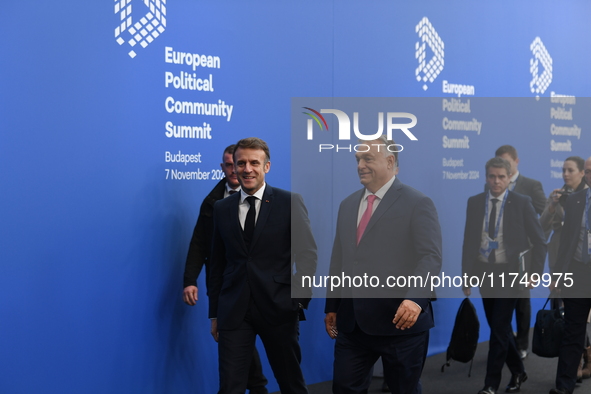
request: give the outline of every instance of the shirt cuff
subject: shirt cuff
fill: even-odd
[[[421,306],[415,302],[411,300],[408,300],[414,303],[414,304],[418,306],[422,313],[422,309],[423,310]]]

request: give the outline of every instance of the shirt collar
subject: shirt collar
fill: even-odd
[[[385,195],[392,185],[396,177],[395,175],[375,193],[371,193],[369,190],[365,189],[365,194],[364,192],[363,200],[365,200],[368,196],[373,194],[378,198],[381,200]]]
[[[228,194],[232,192],[232,191],[236,191],[237,192],[241,191],[241,187],[239,185],[236,189],[232,189],[229,185],[230,184],[226,183],[226,191]]]
[[[516,181],[519,176],[519,171],[515,171],[517,172],[510,178],[510,182],[512,183],[516,182]]]
[[[491,199],[496,199],[500,202],[502,203],[505,198],[505,197],[507,194],[507,190],[506,190],[497,197],[494,197],[489,191],[489,201],[493,200]]]
[[[266,186],[266,183],[263,183],[262,187],[255,193],[252,196],[256,197],[258,200],[262,200]],[[241,192],[240,203],[244,203],[246,198],[250,196],[242,190],[241,189],[240,194]]]

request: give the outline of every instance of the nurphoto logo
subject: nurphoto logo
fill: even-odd
[[[353,112],[353,133],[358,140],[369,141],[373,141],[380,137],[384,132],[384,118],[386,118],[386,132],[388,140],[393,140],[393,130],[401,130],[409,139],[415,141],[419,139],[409,130],[417,124],[417,117],[411,113],[403,112],[387,112],[384,117],[384,112],[378,112],[378,130],[372,134],[363,134],[359,128],[359,112]],[[343,111],[336,109],[321,109],[318,111],[309,107],[302,107],[310,112],[302,112],[310,117],[307,121],[307,140],[314,140],[314,124],[316,123],[319,129],[329,131],[329,127],[325,117],[321,114],[332,114],[336,116],[338,123],[338,139],[341,141],[350,141],[352,137],[351,128],[351,122],[349,116]],[[364,152],[369,150],[371,144],[342,145],[326,144],[319,144],[319,152],[326,150],[344,151],[353,152]],[[399,144],[393,144],[389,145],[381,144],[386,149],[391,152],[399,152],[403,150],[403,146]],[[406,123],[399,123],[394,119],[406,119],[411,121]]]

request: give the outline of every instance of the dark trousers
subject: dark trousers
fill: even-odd
[[[268,381],[264,375],[262,369],[262,365],[259,354],[255,346],[253,349],[253,355],[249,370],[247,388],[251,394],[268,394],[268,390],[266,388]]]
[[[373,367],[378,358],[382,357],[384,377],[392,393],[399,394],[421,394],[420,378],[428,349],[429,331],[408,335],[386,336],[376,336],[365,334],[357,325],[352,333],[339,332],[336,341],[335,347],[333,389],[333,394],[358,394],[367,393],[370,384]]]
[[[576,378],[578,366],[584,349],[587,320],[591,307],[591,298],[563,298],[564,306],[565,329],[562,340],[559,356],[556,379],[556,387],[572,393],[576,383]]]
[[[250,301],[250,305],[244,320],[237,329],[229,330],[220,330],[218,346],[219,354],[220,394],[243,394],[247,387],[247,383],[257,334],[261,338],[271,367],[282,394],[307,394],[308,392],[300,367],[301,357],[301,352],[298,340],[299,336],[299,324],[297,311],[293,311],[293,319],[283,324],[270,326],[266,321],[254,303]]]
[[[589,298],[589,290],[591,287],[591,264],[583,264],[576,261],[572,261],[569,267],[575,286],[562,288],[561,293],[564,306],[565,329],[563,334],[559,356],[556,377],[556,387],[572,393],[576,383],[576,374],[581,357],[585,346],[586,324],[591,306],[591,298]]]
[[[515,314],[517,333],[515,338],[518,350],[527,350],[529,343],[529,334],[531,323],[531,304],[529,290],[525,290],[519,295],[521,296],[517,300],[515,308]]]
[[[516,298],[483,298],[482,300],[488,324],[490,328],[490,334],[489,349],[487,361],[487,369],[484,386],[498,389],[501,382],[503,365],[506,363],[511,373],[515,374],[524,372],[524,365],[519,355],[513,334],[511,324],[512,316],[516,302]]]

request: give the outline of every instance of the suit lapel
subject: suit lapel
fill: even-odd
[[[478,238],[480,239],[485,219],[484,217],[486,212],[485,207],[485,203],[488,203],[487,198],[487,193],[482,193],[477,199],[475,203],[476,207],[475,216],[477,226],[474,228],[478,230],[473,233],[478,234]],[[480,246],[480,240],[478,244]]]
[[[273,192],[271,187],[267,184],[266,184],[264,193],[261,202],[253,236],[250,247],[252,248],[257,241],[261,234],[265,226],[270,213],[273,202]]]
[[[515,186],[512,191],[518,193],[524,194],[523,191],[524,193],[523,177],[519,174],[515,182]]]
[[[346,244],[353,243],[351,244],[356,245],[357,222],[360,203],[366,189],[362,189],[354,193],[353,197],[348,200],[348,204],[346,206],[342,206],[341,209],[348,214],[343,216],[344,218],[341,224],[342,228],[346,230],[343,232],[343,236],[349,238],[345,240]]]
[[[504,209],[503,216],[502,221],[503,219],[503,225],[504,243],[511,242],[513,239],[511,232],[511,225],[514,221],[510,219],[508,221],[507,218],[513,217],[517,214],[515,204],[513,198],[513,192],[509,191],[507,195],[507,200]]]
[[[401,195],[402,184],[397,177],[394,182],[390,188],[386,193],[371,217],[371,218],[364,232],[362,240],[365,236],[380,219],[392,206]]]
[[[229,217],[229,223],[235,223],[234,227],[235,229],[235,233],[234,238],[240,240],[239,242],[246,251],[246,245],[244,241],[243,235],[243,231],[240,222],[239,215],[240,193],[237,193],[233,195],[226,198],[229,199],[235,199],[232,202],[232,208],[228,211]]]

